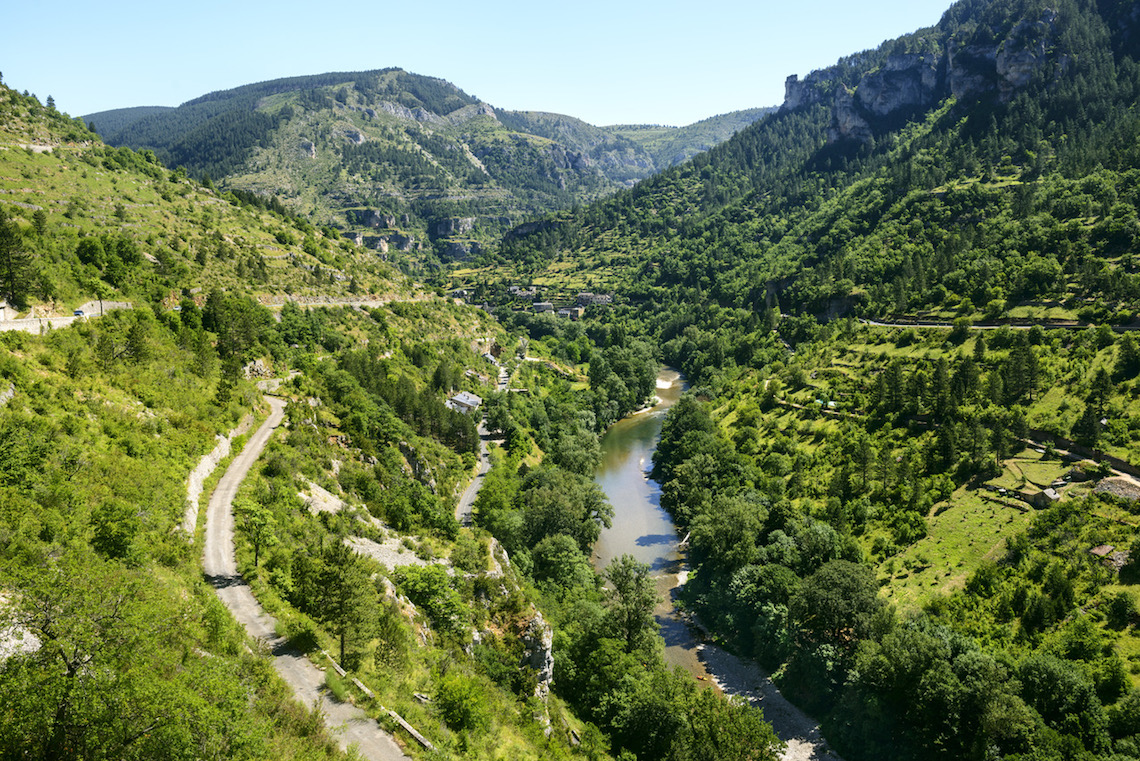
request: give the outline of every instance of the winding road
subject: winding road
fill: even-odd
[[[328,726],[342,748],[354,745],[361,757],[375,761],[401,761],[408,758],[389,734],[385,732],[362,710],[354,705],[323,699],[325,672],[319,669],[302,654],[288,648],[286,641],[275,633],[275,619],[264,611],[237,570],[234,548],[234,525],[232,502],[243,480],[261,454],[273,432],[283,420],[285,405],[284,400],[266,396],[273,412],[249,440],[241,453],[236,456],[214,490],[207,507],[203,568],[206,578],[214,587],[221,600],[251,636],[265,643],[273,655],[274,667],[300,700],[310,707],[319,707]]]

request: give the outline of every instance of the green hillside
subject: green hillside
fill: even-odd
[[[1074,317],[1085,306],[1119,313],[1122,320],[1135,300],[1129,258],[1120,256],[1131,244],[1136,223],[1128,201],[1134,195],[1136,69],[1130,57],[1110,53],[1133,38],[1123,21],[1073,10],[1055,14],[1041,7],[1011,9],[1001,3],[957,4],[939,24],[789,83],[789,98],[780,111],[682,167],[668,171],[615,198],[541,228],[541,235],[514,234],[487,260],[511,263],[540,278],[543,265],[566,252],[591,267],[608,262],[593,278],[646,294],[700,287],[722,305],[761,307],[777,298],[784,310],[821,315],[851,312],[869,316],[927,313],[941,318],[1049,314]],[[992,59],[999,47],[1025,64],[1002,75]],[[947,62],[958,49],[976,51],[977,61],[962,54]]]
[[[136,123],[148,117],[168,111],[171,107],[153,106],[139,106],[105,111],[89,116],[88,120],[98,119],[97,124],[94,120],[88,122],[89,126],[94,126],[96,131],[102,134],[111,135],[119,134]]]
[[[590,479],[602,420],[640,408],[651,392],[657,360],[648,344],[621,336],[579,337],[578,346],[611,362],[606,393],[567,383],[585,370],[518,360],[519,340],[485,311],[424,292],[375,254],[286,211],[277,199],[218,190],[163,167],[152,152],[106,147],[78,121],[0,85],[0,289],[9,307],[0,336],[0,689],[0,756],[7,758],[151,759],[156,758],[303,759],[375,757],[376,745],[348,748],[340,711],[357,711],[351,722],[377,725],[414,759],[691,758],[731,739],[741,758],[773,760],[779,743],[758,709],[730,701],[665,668],[652,614],[652,583],[647,569],[625,560],[610,570],[612,592],[589,564],[591,547],[613,510]],[[213,564],[222,507],[205,508],[212,495],[233,492],[237,576]],[[476,419],[446,404],[458,391],[482,395],[499,442],[483,455]],[[478,501],[476,526],[461,527],[455,502],[485,457],[496,464]],[[494,392],[500,371],[491,352],[529,388],[527,427],[511,423],[512,394]],[[239,624],[232,591],[246,585],[264,614],[273,616],[272,640]],[[631,670],[629,681],[553,680],[554,673],[591,675],[599,649]],[[221,475],[239,452],[248,453],[262,420],[270,441],[240,482]],[[647,736],[640,717],[658,713],[674,717],[669,725]],[[496,542],[487,525],[513,527],[513,537]],[[600,704],[631,706],[631,714],[596,712]],[[87,299],[108,307],[71,315]],[[301,673],[319,680],[293,686]]]
[[[692,389],[668,416],[653,464],[663,505],[689,535],[692,571],[682,599],[719,638],[770,667],[783,693],[821,718],[826,735],[845,759],[1137,758],[1140,704],[1135,473],[1140,472],[1136,328],[1140,299],[1135,256],[1140,224],[1140,67],[1137,62],[1140,16],[1134,3],[969,0],[954,5],[937,24],[788,82],[784,106],[711,150],[599,203],[520,225],[472,268],[453,271],[455,284],[527,282],[552,292],[613,291],[619,305],[597,318],[660,346],[663,361],[684,371]],[[575,347],[563,339],[555,352],[572,359]]]
[[[153,151],[166,166],[185,167],[193,177],[209,176],[219,187],[278,196],[291,211],[360,237],[363,244],[393,258],[417,263],[468,259],[488,249],[503,233],[527,217],[596,200],[725,138],[754,114],[746,111],[679,130],[648,149],[618,133],[563,115],[498,110],[442,80],[393,69],[367,72],[333,73],[265,82],[207,95],[166,111],[124,110],[88,115],[108,143]]]

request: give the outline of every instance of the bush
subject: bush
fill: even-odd
[[[484,731],[490,727],[490,713],[487,699],[481,686],[472,678],[465,675],[452,673],[441,678],[436,689],[436,704],[444,720],[453,730],[471,732]]]
[[[309,653],[319,649],[318,627],[312,619],[300,612],[283,620],[279,620],[278,633],[286,638],[289,647],[304,653]]]
[[[1122,629],[1128,625],[1136,614],[1137,610],[1135,602],[1130,594],[1124,590],[1114,594],[1107,604],[1107,617],[1109,625],[1115,629]]]

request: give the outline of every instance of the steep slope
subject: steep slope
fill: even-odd
[[[145,300],[172,306],[187,291],[204,295],[214,288],[240,289],[279,303],[287,297],[353,298],[411,292],[405,277],[370,251],[358,248],[331,229],[320,229],[287,213],[279,203],[246,195],[241,198],[189,180],[182,171],[167,171],[150,151],[108,148],[81,123],[4,87],[0,92],[0,209],[13,233],[14,248],[21,253],[16,267],[3,273],[6,299],[22,311],[36,303],[40,312],[61,309],[67,314],[78,305],[98,296]]]
[[[762,306],[778,294],[783,307],[823,314],[857,310],[874,315],[919,310],[974,316],[1031,308],[1035,301],[1055,302],[1073,316],[1089,299],[1115,311],[1135,303],[1131,264],[1119,255],[1129,250],[1136,228],[1135,190],[1137,65],[1125,52],[1136,31],[1135,14],[1103,15],[1074,3],[963,2],[950,9],[938,25],[842,60],[834,67],[790,80],[782,110],[687,164],[582,212],[519,229],[506,237],[498,261],[517,262],[539,278],[544,261],[569,252],[611,284],[632,283],[632,289],[701,288],[723,304]]]

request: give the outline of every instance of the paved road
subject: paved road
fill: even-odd
[[[468,485],[458,500],[455,513],[456,520],[463,526],[471,526],[473,519],[473,504],[484,481],[486,474],[490,468],[488,444],[489,434],[485,427],[484,422],[480,421],[477,430],[480,437],[480,452],[478,470],[476,476]]]
[[[85,321],[92,318],[101,316],[104,312],[120,309],[130,309],[134,306],[128,302],[103,302],[93,301],[81,305],[80,310],[84,312],[85,317],[72,315],[4,320],[0,320],[0,331],[21,331],[36,334],[67,327],[78,321]]]
[[[463,526],[471,526],[473,519],[473,504],[483,484],[486,474],[490,469],[488,442],[491,441],[489,433],[485,427],[485,420],[481,420],[477,427],[477,431],[480,437],[480,449],[479,466],[476,476],[466,488],[458,500],[455,513],[456,520]],[[506,390],[509,384],[509,375],[506,368],[500,366],[497,387],[498,392]]]
[[[1005,327],[1017,330],[1029,330],[1036,326],[1046,330],[1085,330],[1089,328],[1098,326],[1072,321],[1043,320],[1030,322],[972,323],[966,326],[971,330],[995,330]],[[858,322],[870,326],[891,328],[950,329],[955,327],[952,323],[936,321],[918,321],[885,322],[862,318],[858,318]],[[1135,324],[1127,325],[1109,325],[1110,329],[1117,333],[1130,332],[1140,330],[1140,325]]]
[[[343,749],[355,744],[362,757],[374,761],[397,761],[408,759],[391,736],[381,730],[376,723],[357,707],[323,699],[324,673],[302,655],[286,648],[284,639],[276,636],[274,618],[265,613],[238,572],[234,552],[234,522],[231,506],[240,485],[260,455],[273,432],[283,419],[285,404],[281,399],[266,397],[273,412],[249,440],[241,453],[234,459],[215,489],[208,506],[203,564],[204,573],[223,602],[250,635],[265,642],[273,653],[275,668],[301,701],[311,707],[319,705],[329,726]]]

